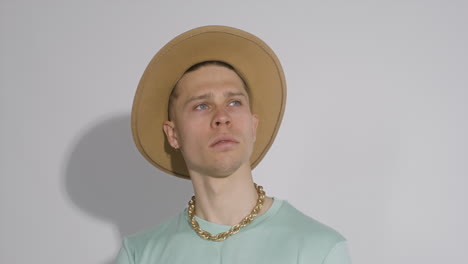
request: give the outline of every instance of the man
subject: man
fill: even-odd
[[[286,202],[266,196],[263,188],[253,182],[251,170],[258,164],[271,145],[278,130],[284,111],[286,88],[281,65],[271,49],[262,41],[249,33],[236,29],[219,26],[209,26],[191,30],[175,38],[159,51],[147,68],[138,87],[132,112],[132,128],[137,147],[147,160],[159,168],[171,174],[191,179],[195,194],[188,206],[180,215],[150,230],[125,238],[117,260],[118,264],[179,263],[324,263],[329,264],[350,263],[344,238],[334,230],[302,214]]]

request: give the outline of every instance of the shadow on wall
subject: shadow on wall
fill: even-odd
[[[125,236],[154,226],[176,215],[185,207],[193,192],[191,185],[189,181],[165,174],[154,167],[140,155],[133,142],[130,126],[130,116],[126,115],[108,119],[98,123],[83,133],[72,148],[66,166],[64,183],[66,192],[74,204],[91,216],[114,223],[119,231],[119,236]],[[112,259],[107,263],[113,263]]]

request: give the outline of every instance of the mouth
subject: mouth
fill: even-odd
[[[220,138],[216,138],[210,146],[210,147],[215,148],[225,148],[233,146],[239,143],[238,142],[238,141],[231,137],[218,137]]]

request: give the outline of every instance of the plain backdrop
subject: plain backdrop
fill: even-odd
[[[192,194],[190,182],[164,174],[147,163],[134,147],[130,130],[130,112],[135,89],[148,62],[161,47],[175,36],[194,27],[217,24],[240,28],[259,36],[276,52],[283,65],[288,85],[287,105],[283,123],[276,140],[263,162],[253,171],[256,182],[264,186],[268,194],[288,201],[308,215],[336,229],[348,239],[354,263],[370,264],[411,263],[468,263],[466,248],[468,244],[468,193],[468,121],[468,1],[337,1],[208,0],[188,1],[126,1],[2,0],[0,6],[1,163],[0,168],[0,263],[112,263],[121,243],[121,237],[156,225],[181,211]]]

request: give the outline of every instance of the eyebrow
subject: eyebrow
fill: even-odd
[[[214,96],[213,93],[204,93],[206,94],[202,94],[197,96],[193,96],[188,99],[184,104],[184,106],[185,106],[194,101],[208,99],[208,98],[212,98]]]
[[[184,104],[184,106],[194,101],[208,99],[214,97],[214,94],[210,92],[211,93],[200,94],[202,95],[194,96],[190,97]],[[247,96],[245,93],[241,92],[236,92],[228,91],[224,93],[224,97],[229,98],[229,97],[242,96],[247,98]]]
[[[247,97],[245,93],[241,92],[233,92],[227,91],[229,92],[225,92],[224,95],[225,97],[229,97],[242,96]]]

